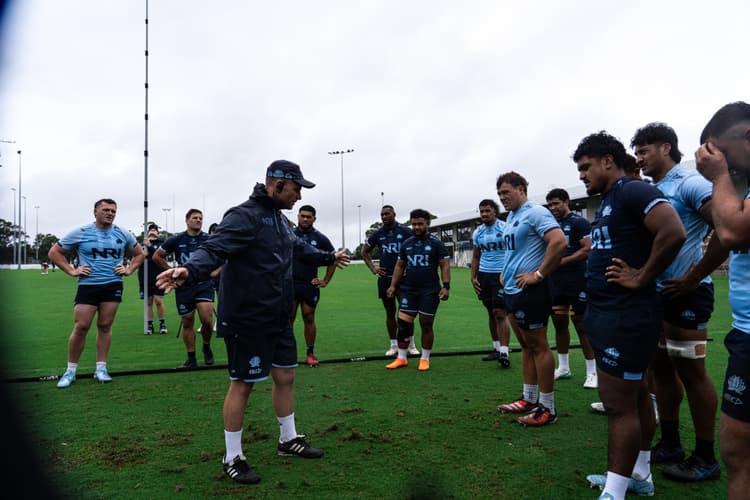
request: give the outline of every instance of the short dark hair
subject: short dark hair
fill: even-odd
[[[631,140],[630,144],[631,148],[652,144],[670,144],[670,150],[669,156],[675,163],[679,163],[683,155],[678,148],[678,140],[677,135],[673,128],[662,122],[652,122],[638,129]]]
[[[496,214],[499,214],[499,207],[497,203],[494,200],[490,199],[484,199],[479,202],[478,206],[480,207],[485,206],[489,206],[493,208],[495,210]]]
[[[98,208],[102,203],[117,205],[117,203],[112,199],[107,198],[103,198],[95,202],[94,209]]]
[[[744,122],[750,122],[750,104],[741,101],[737,101],[723,106],[713,115],[703,130],[700,137],[700,144],[705,143],[709,137],[714,137],[718,138],[725,134],[730,128],[739,123]]]
[[[626,151],[624,145],[617,139],[603,130],[592,134],[582,139],[572,157],[573,161],[578,162],[578,160],[584,156],[599,158],[609,155],[612,157],[613,161],[618,168],[623,168],[625,159]]]
[[[311,212],[315,218],[316,214],[316,210],[313,206],[309,205],[304,205],[299,208],[298,213],[304,211]]]
[[[214,223],[211,224],[208,229],[208,233],[210,234],[214,233],[219,224],[214,222]]]
[[[631,174],[640,170],[638,166],[636,158],[633,155],[626,153],[623,168],[627,174]]]
[[[395,212],[395,208],[391,205],[386,204],[381,207],[381,212],[384,209],[390,209]]]
[[[510,171],[499,175],[496,183],[496,187],[499,188],[502,183],[507,183],[515,187],[523,186],[524,192],[528,193],[528,181],[521,175],[514,171]]]
[[[554,188],[547,193],[546,197],[546,201],[548,202],[553,199],[556,198],[564,202],[571,201],[568,193],[565,189],[559,188]]]
[[[197,213],[203,215],[201,210],[193,208],[192,208],[188,210],[185,216],[185,220],[186,219],[190,218],[192,214]]]
[[[431,214],[427,211],[423,209],[415,209],[410,212],[410,220],[413,220],[412,221],[417,218],[422,218],[426,219],[428,225],[429,225],[431,218]]]

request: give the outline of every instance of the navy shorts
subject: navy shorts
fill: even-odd
[[[73,304],[81,304],[97,306],[105,302],[122,302],[123,283],[119,281],[100,285],[79,285],[77,291]]]
[[[672,325],[689,330],[706,330],[714,307],[714,288],[712,283],[701,283],[699,287],[689,294],[683,296],[672,298],[663,295],[664,321]]]
[[[533,330],[541,328],[546,328],[551,312],[551,294],[549,280],[544,280],[537,284],[528,286],[520,292],[512,295],[505,294],[504,298],[505,308],[508,314],[514,316],[519,327],[525,330]]]
[[[164,296],[164,292],[162,289],[158,288],[154,285],[150,285],[148,291],[149,298],[150,297],[162,297]],[[139,289],[139,293],[140,299],[144,299],[144,295],[142,287]]]
[[[563,277],[556,278],[552,275],[551,279],[552,287],[552,306],[572,306],[573,312],[577,315],[583,315],[585,311],[587,300],[585,289],[585,280],[571,279],[567,279]]]
[[[479,271],[477,274],[477,278],[481,290],[478,297],[488,309],[504,309],[505,307],[503,289],[499,281],[499,273],[489,273]]]
[[[210,280],[191,286],[185,287],[180,287],[175,290],[175,298],[177,310],[180,316],[184,316],[192,313],[195,309],[195,304],[199,302],[213,302],[214,298],[214,291],[212,281]]]
[[[589,302],[584,317],[584,328],[594,350],[598,368],[613,376],[627,380],[638,380],[642,379],[657,350],[657,344],[662,332],[662,311],[660,302],[658,298],[650,301],[632,304],[627,310],[615,310],[605,307],[598,307]]]
[[[294,282],[294,298],[295,302],[299,303],[303,302],[314,309],[317,305],[320,297],[320,289],[309,283]]]
[[[392,278],[392,275],[388,275],[386,276],[379,276],[377,281],[378,293],[378,297],[384,301],[389,301],[394,299],[390,298],[390,300],[387,296],[387,291],[390,286]],[[398,287],[397,292],[398,294]]]
[[[403,287],[400,301],[399,310],[410,315],[416,315],[417,313],[430,316],[435,316],[440,301],[439,296],[440,288],[436,287],[432,288],[417,288]]]
[[[730,417],[750,423],[750,401],[744,401],[749,394],[748,388],[750,384],[750,335],[734,328],[726,335],[724,343],[729,355],[722,394],[721,411]]]
[[[266,380],[269,376],[272,367],[285,368],[297,368],[297,347],[291,324],[287,322],[286,326],[268,329],[258,333],[254,332],[241,334],[234,332],[228,332],[224,336],[227,353],[229,378],[234,381],[255,382]]]

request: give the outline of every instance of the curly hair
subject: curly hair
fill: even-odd
[[[582,139],[572,157],[573,161],[578,162],[578,160],[584,156],[602,158],[608,155],[612,157],[613,161],[618,168],[623,168],[625,163],[626,150],[623,144],[615,137],[603,130],[599,132],[591,134]]]
[[[652,122],[638,129],[631,140],[630,146],[635,149],[638,146],[642,146],[652,144],[658,145],[663,144],[670,144],[670,149],[669,156],[675,163],[679,163],[683,155],[678,148],[678,140],[676,132],[671,127],[664,123],[660,122]]]

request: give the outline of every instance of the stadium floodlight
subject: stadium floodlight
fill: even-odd
[[[339,155],[341,160],[340,162],[341,178],[341,223],[342,243],[341,248],[344,249],[346,248],[345,240],[344,207],[344,171],[343,167],[344,163],[344,155],[350,153],[354,152],[354,149],[348,149],[344,150],[330,151],[327,153],[330,155]]]

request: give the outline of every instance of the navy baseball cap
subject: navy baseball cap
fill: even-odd
[[[266,177],[291,180],[306,188],[313,188],[316,184],[306,179],[304,179],[300,167],[295,163],[285,160],[276,160],[268,166],[266,173]]]
[[[148,225],[148,230],[155,229],[158,231],[159,231],[159,228],[157,224],[153,223],[152,223]]]

